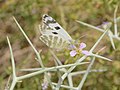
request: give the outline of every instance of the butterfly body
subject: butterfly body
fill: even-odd
[[[45,14],[44,16],[43,14],[42,22],[43,22],[41,27],[40,28],[42,36],[41,34],[40,39],[40,40],[44,42],[48,47],[52,48],[56,48],[56,49],[65,47],[67,45],[71,44],[71,43],[73,40],[70,36],[57,22],[51,17]]]

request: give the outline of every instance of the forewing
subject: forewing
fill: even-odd
[[[53,31],[58,33],[62,35],[60,36],[62,36],[67,39],[67,40],[72,41],[72,39],[70,35],[56,22],[53,18],[48,15],[44,14],[46,15],[43,15],[43,23],[47,26],[53,30],[55,30]]]

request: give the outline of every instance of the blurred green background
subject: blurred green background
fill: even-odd
[[[0,90],[4,90],[4,88],[10,75],[12,74],[12,70],[11,65],[9,50],[6,38],[6,36],[9,36],[10,40],[11,41],[15,59],[16,67],[17,71],[18,70],[22,68],[27,68],[40,67],[38,62],[35,59],[35,55],[32,49],[24,37],[19,30],[19,29],[13,20],[12,16],[15,16],[19,23],[31,40],[36,48],[39,50],[43,49],[42,56],[41,54],[45,66],[54,66],[54,63],[52,55],[48,52],[48,47],[39,40],[40,33],[38,29],[38,25],[41,24],[41,18],[43,14],[48,14],[58,21],[63,28],[70,34],[72,38],[76,39],[80,39],[81,42],[86,42],[88,51],[94,44],[100,36],[102,33],[91,29],[82,25],[78,24],[75,20],[80,20],[93,25],[96,26],[101,25],[103,22],[108,21],[113,21],[113,16],[115,8],[115,7],[118,3],[119,6],[117,16],[120,16],[120,9],[119,0],[0,0]],[[109,69],[105,72],[99,73],[90,73],[84,85],[82,90],[120,90],[120,41],[115,40],[116,50],[113,50],[113,49],[109,40],[109,38],[105,37],[104,38],[95,51],[97,51],[103,47],[106,46],[105,50],[103,50],[100,54],[113,60],[113,62],[110,62],[99,59],[96,59],[95,63],[93,67],[93,68],[97,69],[101,68],[105,68]],[[41,85],[43,77],[43,75],[38,75],[38,76],[23,80],[22,82],[18,82],[15,88],[15,90],[41,90]],[[56,54],[64,61],[67,59],[73,59],[69,56],[69,52],[63,53],[64,52]],[[78,79],[81,80],[82,76],[83,75],[80,75],[74,78],[73,78],[75,86],[78,85]],[[77,68],[75,69],[77,70],[85,70],[85,66],[81,66]],[[52,81],[57,81],[57,78],[54,78],[55,72],[52,76]],[[27,73],[19,72],[18,71],[17,76],[22,75]],[[118,24],[118,30],[120,33],[120,21]],[[62,55],[66,55],[63,58]],[[79,37],[84,36],[83,38]],[[63,90],[67,90],[65,89],[60,89]],[[47,90],[51,90],[50,88]]]

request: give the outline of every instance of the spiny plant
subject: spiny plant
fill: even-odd
[[[7,86],[4,88],[7,90],[13,90],[17,82],[18,82],[24,79],[32,77],[38,75],[43,75],[44,73],[44,78],[43,82],[41,86],[42,86],[42,90],[47,90],[47,89],[50,84],[50,88],[53,90],[60,90],[60,88],[63,88],[71,90],[81,90],[87,77],[90,72],[103,72],[107,70],[105,69],[91,69],[94,63],[96,58],[100,58],[100,59],[108,61],[112,61],[111,59],[104,57],[100,55],[99,56],[99,52],[103,50],[105,48],[103,48],[95,53],[94,52],[95,48],[97,47],[104,37],[106,35],[108,36],[111,42],[113,48],[115,49],[115,45],[113,39],[113,38],[118,40],[119,41],[120,41],[119,32],[118,34],[117,24],[119,20],[120,22],[120,17],[117,18],[116,15],[118,6],[117,6],[114,13],[114,18],[113,22],[114,28],[114,35],[111,30],[112,23],[110,22],[106,22],[102,24],[103,25],[97,27],[86,23],[81,21],[76,20],[78,21],[77,22],[88,27],[98,31],[103,32],[103,33],[92,47],[89,51],[85,50],[82,49],[86,47],[86,44],[81,42],[79,48],[73,45],[72,48],[72,50],[70,52],[70,56],[74,58],[74,57],[78,56],[75,61],[75,62],[70,64],[66,63],[64,66],[61,61],[57,56],[52,49],[50,49],[50,53],[52,54],[54,58],[55,66],[49,67],[45,67],[42,60],[41,55],[42,49],[41,51],[37,50],[28,37],[22,28],[14,17],[13,18],[19,28],[19,29],[22,33],[32,48],[34,52],[36,55],[36,61],[38,61],[41,67],[40,68],[26,69],[21,69],[21,71],[35,71],[31,73],[19,76],[17,76],[16,71],[16,69],[14,57],[12,47],[9,39],[7,36],[7,39],[10,51],[12,66],[13,73],[12,76],[12,82],[10,86],[9,87],[10,80],[8,80]],[[75,88],[74,83],[72,77],[79,75],[79,74],[83,74],[82,80],[80,80],[78,85]],[[87,69],[82,71],[72,71],[78,66],[86,64],[87,64]],[[57,83],[52,81],[52,77],[51,72],[53,72],[57,73],[58,81]],[[85,60],[89,57],[90,57],[90,60],[86,62]],[[67,80],[67,84],[64,83],[65,80]],[[80,54],[83,53],[83,55]],[[103,28],[100,28],[101,27]]]

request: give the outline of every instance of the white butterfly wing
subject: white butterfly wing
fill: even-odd
[[[71,43],[67,41],[62,35],[55,33],[51,30],[45,30],[47,31],[43,33],[42,36],[40,36],[41,41],[45,43],[45,44],[51,48],[57,49],[61,49],[67,45]]]
[[[56,22],[53,18],[48,15],[44,14],[46,15],[43,15],[43,23],[44,23],[49,27],[54,30],[55,30],[55,32],[59,33],[67,39],[67,40],[72,41],[72,39],[70,35]]]
[[[40,37],[41,41],[43,41],[48,47],[58,49],[59,48],[60,49],[66,46],[66,45],[70,45],[72,40],[72,39],[68,33],[56,22],[53,18],[47,15],[43,15],[43,22],[41,27],[40,28],[41,33],[42,35]]]

